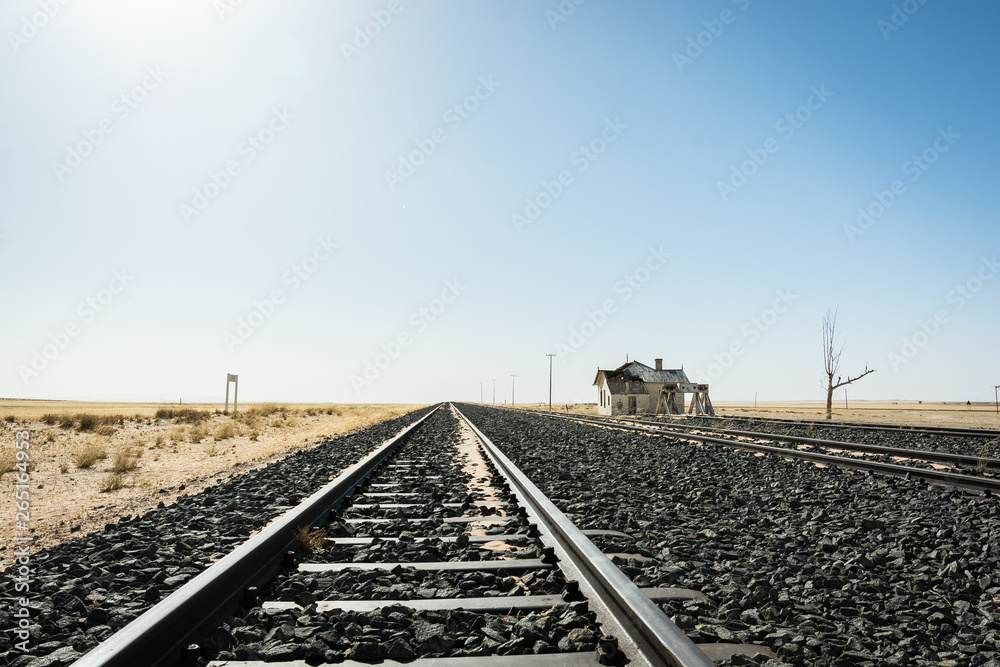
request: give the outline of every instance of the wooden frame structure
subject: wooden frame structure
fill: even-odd
[[[661,387],[657,398],[655,414],[684,415],[685,394],[692,394],[688,409],[689,414],[702,414],[715,415],[714,408],[709,397],[707,384],[701,384],[685,382],[666,383]]]

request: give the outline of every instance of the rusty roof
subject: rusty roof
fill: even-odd
[[[640,362],[634,361],[625,364],[614,370],[605,370],[599,369],[593,384],[597,386],[601,373],[605,374],[609,383],[613,381],[620,382],[638,380],[647,383],[690,382],[683,369],[671,369],[657,370]]]

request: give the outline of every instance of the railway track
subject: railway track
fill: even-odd
[[[980,468],[985,471],[1000,471],[1000,459],[884,446],[746,431],[650,421],[629,418],[625,424],[621,419],[584,417],[536,411],[526,412],[592,425],[623,429],[747,450],[805,460],[824,465],[835,465],[852,469],[899,476],[907,476],[988,494],[1000,494],[1000,479],[988,475],[970,475],[939,470],[808,451],[787,447],[777,447],[749,441],[729,439],[701,433],[706,430],[736,438],[779,441],[820,448],[889,456],[957,467]]]
[[[1000,437],[1000,430],[994,429],[965,428],[927,426],[917,426],[856,422],[816,420],[802,420],[783,418],[766,418],[731,415],[700,415],[688,419],[702,419],[708,421],[741,420],[753,422],[835,428],[846,429],[860,429],[873,431],[900,432],[910,434],[944,435],[963,436],[979,436],[989,439]]]
[[[768,648],[730,643],[694,643],[663,614],[656,603],[704,598],[698,591],[674,588],[637,588],[588,537],[598,535],[629,539],[613,531],[581,531],[466,417],[450,405],[440,406],[379,447],[320,490],[74,663],[78,667],[192,664],[255,666],[269,664],[365,664],[377,659],[439,665],[564,665],[617,664],[704,667],[737,654],[773,654]]]

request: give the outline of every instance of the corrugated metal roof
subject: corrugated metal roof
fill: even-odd
[[[599,369],[593,385],[599,384],[600,376],[604,374],[608,382],[641,381],[645,383],[691,382],[682,369],[675,369],[657,370],[639,362],[631,362],[613,370],[605,370]],[[645,392],[630,392],[634,393],[647,393]]]
[[[657,370],[639,362],[632,362],[622,372],[623,378],[627,379],[636,378],[648,383],[690,382],[683,370],[677,369],[671,369]]]

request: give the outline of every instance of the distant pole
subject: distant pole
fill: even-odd
[[[757,407],[757,392],[755,392],[754,408],[756,409]]]
[[[848,409],[848,396],[847,389],[845,386],[845,409]]]
[[[495,406],[495,392],[496,386],[495,388],[496,379],[492,379],[493,385],[493,398],[492,402]]]
[[[996,385],[998,386],[995,386],[995,403],[998,416],[999,414],[1000,416],[1000,400],[998,400],[998,390],[1000,390],[1000,385]]]
[[[552,407],[552,358],[557,355],[554,353],[549,353],[545,354],[550,358],[550,366],[549,389],[549,410],[551,413]]]
[[[483,382],[480,383],[481,387],[481,404],[483,404]]]
[[[226,392],[225,402],[224,415],[228,415],[229,388],[230,383],[227,375]]]
[[[511,374],[512,382],[512,396],[511,405],[513,408],[514,402],[514,380],[517,376],[513,374]]]

